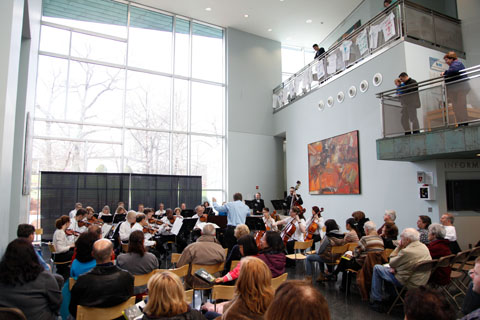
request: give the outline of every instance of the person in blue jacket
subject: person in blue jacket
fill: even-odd
[[[469,90],[468,82],[459,80],[467,79],[467,75],[461,72],[465,67],[462,62],[459,61],[456,53],[452,51],[444,55],[444,60],[449,66],[448,70],[444,71],[441,75],[445,78],[445,82],[447,85],[447,97],[449,104],[451,103],[455,117],[454,122],[460,125],[467,125],[468,118],[466,97]]]

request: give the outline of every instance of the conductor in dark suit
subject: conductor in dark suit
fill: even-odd
[[[409,77],[407,73],[403,72],[399,75],[399,79],[403,82],[404,85],[399,93],[400,93],[400,101],[402,106],[401,117],[401,123],[403,127],[406,134],[410,134],[413,129],[413,133],[418,133],[419,127],[419,122],[417,116],[417,109],[421,107],[420,97],[419,97],[417,81]],[[412,127],[409,126],[411,122]]]
[[[261,198],[261,194],[260,193],[256,193],[255,195],[255,199],[253,201],[253,214],[256,215],[262,214],[263,208],[265,207],[263,198],[262,200]]]

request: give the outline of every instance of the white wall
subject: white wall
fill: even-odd
[[[476,0],[457,0],[458,14],[460,20],[462,20],[462,31],[464,50],[466,53],[466,66],[469,67],[480,64],[480,37],[479,33],[480,27],[480,1]]]
[[[228,107],[227,126],[228,132],[227,136],[228,154],[227,161],[228,185],[227,200],[231,201],[233,193],[240,192],[244,195],[244,199],[252,199],[258,185],[266,204],[270,205],[270,200],[277,199],[281,196],[283,174],[282,140],[273,137],[272,96],[272,91],[281,81],[281,43],[260,37],[234,29],[228,28],[226,33],[227,45],[227,101]]]
[[[401,72],[407,70],[405,60],[405,43],[400,43],[395,47],[376,57],[291,105],[275,114],[275,133],[286,132],[287,144],[287,179],[289,185],[293,185],[297,179],[303,182],[299,192],[304,199],[305,207],[310,208],[314,205],[325,207],[325,218],[334,218],[341,226],[354,210],[362,210],[372,220],[378,224],[382,223],[385,209],[395,209],[397,213],[397,223],[400,229],[415,225],[419,215],[423,214],[438,217],[438,205],[436,201],[426,201],[418,199],[418,187],[416,180],[416,171],[436,171],[436,161],[413,162],[381,161],[377,160],[376,147],[376,139],[381,138],[381,117],[380,104],[374,93],[376,93],[393,88],[393,80]],[[361,195],[309,195],[308,190],[308,163],[307,144],[348,132],[359,129],[360,171]],[[359,92],[353,100],[346,96],[345,101],[340,104],[336,101],[332,108],[327,108],[322,112],[317,109],[319,100],[325,100],[330,96],[335,97],[340,90],[346,93],[351,85],[359,86],[360,81],[366,79],[371,85],[366,93]],[[383,83],[378,87],[372,86],[372,77],[377,71],[383,75]]]

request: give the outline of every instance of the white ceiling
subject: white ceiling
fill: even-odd
[[[226,0],[133,0],[136,2],[156,8],[224,27],[229,27],[278,41],[285,45],[303,46],[311,48],[312,44],[320,42],[345,18],[351,13],[362,0]],[[211,7],[211,12],[205,9]],[[313,22],[307,23],[308,18]],[[268,29],[273,29],[269,33]],[[246,13],[249,17],[245,18]]]

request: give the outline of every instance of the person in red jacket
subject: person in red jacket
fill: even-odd
[[[286,257],[284,251],[284,244],[279,232],[271,231],[267,231],[263,237],[261,243],[262,249],[257,257],[266,263],[269,268],[272,274],[272,277],[275,278],[285,273]]]
[[[429,243],[427,246],[430,252],[432,259],[438,259],[445,256],[451,255],[450,244],[449,240],[445,239],[446,231],[444,227],[441,224],[435,223],[429,226],[428,231],[429,231],[428,235]],[[437,268],[434,273],[430,277],[429,282],[434,283],[440,285],[444,285],[450,283],[450,279],[451,267],[443,267],[441,268]]]

